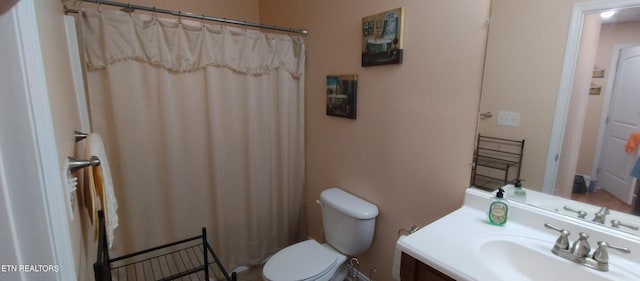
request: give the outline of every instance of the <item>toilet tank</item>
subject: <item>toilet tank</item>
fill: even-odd
[[[373,239],[375,227],[375,219],[378,214],[378,209],[375,205],[353,195],[339,188],[330,188],[322,192],[319,199],[322,203],[322,218],[325,237],[326,241],[336,249],[344,254],[352,256],[356,256],[361,254],[370,248]]]

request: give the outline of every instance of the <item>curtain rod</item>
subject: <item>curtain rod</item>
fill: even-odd
[[[236,20],[195,14],[195,13],[176,11],[132,4],[105,0],[80,0],[78,1],[85,2],[95,3],[99,5],[106,5],[120,7],[125,9],[130,12],[137,10],[142,10],[157,13],[167,14],[179,17],[184,17],[226,23],[267,29],[307,35],[309,30],[303,29],[298,29],[268,25],[250,22]],[[65,13],[78,13],[78,10],[65,8]]]

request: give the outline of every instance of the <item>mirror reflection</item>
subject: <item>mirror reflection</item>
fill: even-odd
[[[637,181],[631,172],[639,155],[637,148],[625,150],[625,146],[633,133],[640,131],[640,79],[630,79],[640,75],[640,34],[640,1],[552,1],[548,2],[493,0],[478,124],[478,135],[525,142],[521,161],[512,164],[514,168],[507,172],[502,168],[485,170],[482,175],[490,174],[485,182],[473,181],[482,168],[475,154],[476,165],[471,178],[472,185],[491,190],[520,178],[527,192],[527,203],[576,217],[586,214],[584,219],[591,221],[598,215],[604,215],[606,225],[640,235],[640,231],[620,225],[639,220],[640,210],[634,211]],[[603,18],[600,14],[609,10],[615,13],[608,18]]]

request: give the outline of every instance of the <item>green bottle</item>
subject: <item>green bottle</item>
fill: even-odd
[[[500,187],[497,192],[496,197],[493,197],[489,206],[488,217],[488,222],[493,225],[502,226],[506,224],[508,217],[508,212],[509,210],[507,202],[503,197],[505,191]]]
[[[517,179],[515,183],[514,182],[514,187],[513,198],[521,202],[526,202],[526,193],[524,189],[522,188],[522,184],[520,179]]]

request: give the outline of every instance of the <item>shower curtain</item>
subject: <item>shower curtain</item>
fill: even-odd
[[[207,228],[210,241],[225,266],[232,270],[237,265],[257,264],[279,249],[303,237],[304,131],[304,80],[305,46],[302,37],[265,33],[253,30],[166,19],[117,11],[98,11],[85,9],[80,16],[92,129],[102,136],[110,159],[119,209],[120,225],[116,232],[112,256],[196,235],[202,226]]]

